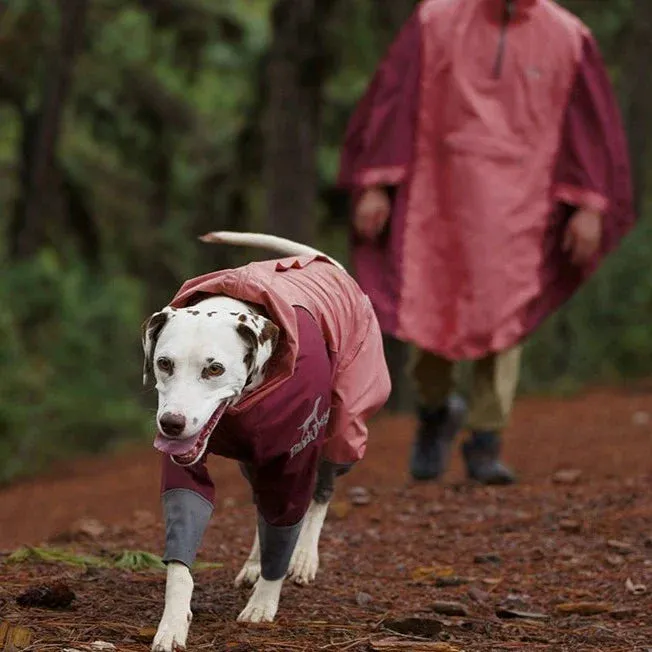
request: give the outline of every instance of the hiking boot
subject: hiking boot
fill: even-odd
[[[513,472],[499,460],[501,444],[499,434],[492,431],[474,431],[469,438],[463,444],[462,450],[469,478],[486,485],[506,485],[516,482],[516,478]]]
[[[451,395],[444,406],[437,409],[419,408],[419,424],[412,450],[410,462],[410,473],[415,480],[434,480],[440,477],[448,468],[452,445],[456,435],[462,427],[466,414],[466,403],[459,395]]]

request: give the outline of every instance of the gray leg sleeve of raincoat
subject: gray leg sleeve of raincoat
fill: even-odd
[[[272,581],[282,579],[286,573],[303,523],[303,519],[296,524],[285,527],[280,527],[269,525],[259,512],[258,517],[258,527],[261,557],[261,575],[266,580]]]
[[[173,489],[165,492],[162,498],[166,529],[166,537],[165,552],[163,558],[163,562],[178,561],[189,567],[193,564],[204,533],[212,515],[213,505],[196,492],[186,489]]]

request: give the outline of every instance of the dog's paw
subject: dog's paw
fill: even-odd
[[[283,580],[271,581],[264,580],[261,576],[257,582],[253,592],[245,608],[238,617],[238,622],[247,623],[273,622],[278,608],[280,596],[280,592]]]
[[[302,546],[300,540],[296,547],[289,565],[288,575],[297,585],[306,585],[315,580],[319,565],[318,546],[311,542],[308,546]]]
[[[235,580],[234,583],[236,587],[247,586],[252,586],[256,584],[261,572],[261,565],[259,561],[253,561],[247,560],[240,571]]]
[[[160,623],[152,645],[152,652],[178,652],[186,649],[186,641],[191,620],[192,620],[192,615],[189,611],[186,617],[179,617],[169,618],[164,615]]]

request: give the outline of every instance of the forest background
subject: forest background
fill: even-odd
[[[313,244],[342,260],[348,260],[348,199],[333,188],[345,125],[386,48],[416,3],[411,0],[7,0],[0,4],[0,448],[0,483],[43,469],[54,459],[80,452],[101,452],[151,435],[155,392],[141,387],[140,323],[153,311],[166,303],[184,279],[221,267],[241,264],[249,253],[199,245],[196,235],[213,229],[264,230]],[[652,2],[567,0],[561,3],[582,17],[597,36],[619,97],[630,141],[640,225],[589,284],[527,343],[521,392],[570,392],[589,384],[619,384],[652,376],[652,279],[648,264],[652,243],[652,78],[647,67],[652,59]],[[386,348],[397,386],[389,407],[409,410],[413,396],[404,372],[407,347],[389,340]]]

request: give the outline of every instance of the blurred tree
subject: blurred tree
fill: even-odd
[[[648,186],[652,138],[649,120],[652,113],[652,77],[643,62],[652,61],[652,2],[637,2],[633,8],[620,34],[626,35],[622,59],[622,74],[621,93],[625,106],[625,117],[628,129],[635,186],[635,198],[637,211],[641,213],[644,209],[644,200]]]
[[[375,21],[378,26],[379,42],[380,49],[383,50],[387,47],[395,37],[400,28],[412,12],[417,4],[417,0],[378,0],[372,4]]]
[[[267,230],[308,243],[315,239],[316,205],[318,187],[317,154],[322,97],[328,59],[324,37],[327,23],[337,0],[277,0],[272,11],[272,24],[273,34],[267,59],[265,92],[266,104],[264,135],[265,140],[264,173],[267,208]]]
[[[51,219],[56,216],[60,195],[57,182],[58,155],[57,148],[65,106],[70,92],[74,66],[83,41],[89,0],[59,0],[58,5],[58,38],[52,45],[45,61],[41,62],[41,94],[36,106],[30,106],[21,101],[20,112],[22,128],[21,192],[16,203],[11,246],[12,252],[19,257],[34,255],[45,240],[45,221],[43,217],[47,214]],[[41,6],[41,11],[52,11]]]

